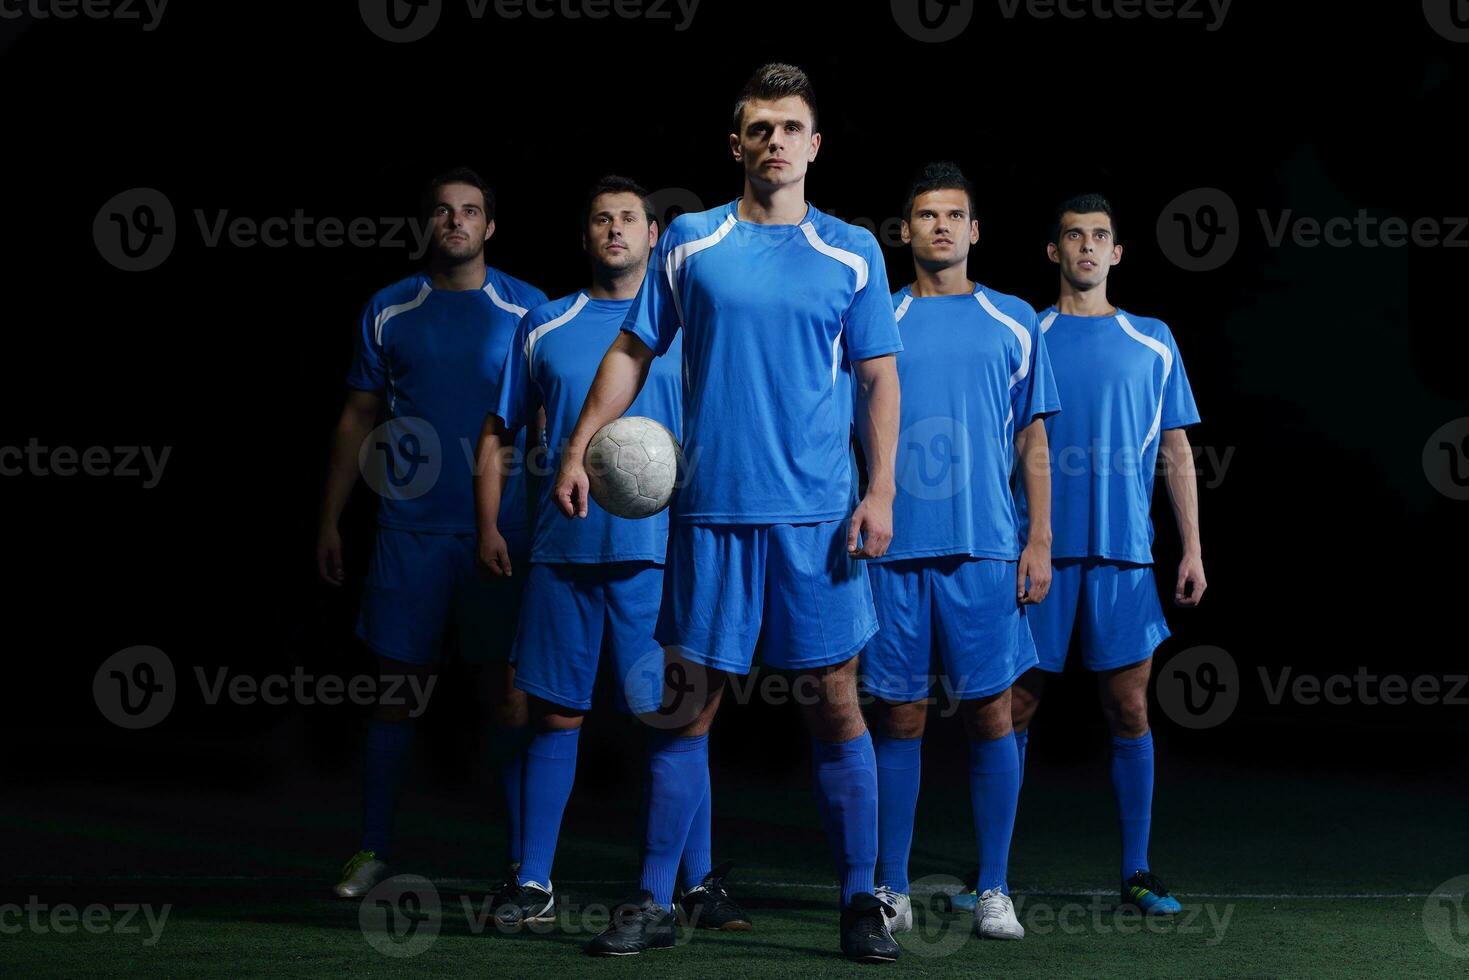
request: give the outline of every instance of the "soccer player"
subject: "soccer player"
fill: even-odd
[[[1111,204],[1100,195],[1082,195],[1059,205],[1047,254],[1060,271],[1059,301],[1039,316],[1064,411],[1046,421],[1053,482],[1051,523],[1054,573],[1050,600],[1029,614],[1040,663],[1017,682],[1011,701],[1022,766],[1030,723],[1041,698],[1047,674],[1062,672],[1074,626],[1079,632],[1083,664],[1097,675],[1102,707],[1112,736],[1111,774],[1122,829],[1121,901],[1148,914],[1175,914],[1181,907],[1150,869],[1148,854],[1155,753],[1147,715],[1147,689],[1153,651],[1170,634],[1159,602],[1153,574],[1151,502],[1158,456],[1164,459],[1167,485],[1182,546],[1173,599],[1180,606],[1197,606],[1205,591],[1192,452],[1184,428],[1200,420],[1179,350],[1166,323],[1117,309],[1107,298],[1108,273],[1123,257]]]
[[[386,874],[393,816],[409,762],[414,720],[425,706],[417,695],[430,690],[448,623],[455,620],[459,648],[467,663],[480,663],[495,725],[490,737],[510,817],[508,863],[520,862],[519,798],[526,722],[525,697],[513,689],[509,658],[521,580],[490,582],[477,572],[472,468],[466,451],[475,444],[484,415],[495,407],[506,350],[521,316],[547,300],[540,290],[485,264],[484,247],[496,230],[494,192],[467,167],[441,174],[427,185],[423,207],[434,228],[427,270],[376,292],[364,311],[346,399],[332,447],[317,540],[318,573],[327,584],[340,587],[344,577],[338,520],[358,476],[360,458],[384,457],[376,533],[356,632],[377,657],[381,696],[368,725],[365,764],[364,832],[360,850],[347,863],[334,893],[343,898],[361,898]],[[517,555],[529,550],[524,490],[518,477],[505,501],[499,524]],[[363,446],[384,410],[388,421],[374,445]]]
[[[892,537],[893,457],[900,408],[895,356],[900,347],[880,250],[872,234],[820,212],[805,201],[805,176],[820,147],[814,92],[804,71],[774,63],[757,70],[737,99],[729,150],[744,172],[743,196],[712,210],[678,216],[659,241],[651,267],[619,336],[607,351],[562,460],[555,493],[563,513],[585,517],[588,512],[584,455],[590,436],[629,407],[656,357],[668,354],[683,331],[684,445],[690,472],[673,502],[666,574],[656,637],[668,653],[670,679],[681,677],[699,711],[686,725],[655,741],[650,760],[650,806],[640,893],[614,912],[612,925],[588,947],[595,954],[625,954],[674,944],[671,890],[680,852],[707,789],[707,733],[721,698],[725,672],[748,673],[763,625],[765,664],[797,672],[792,689],[812,694],[802,708],[812,737],[816,798],[836,859],[841,887],[841,945],[846,956],[865,961],[892,961],[899,951],[887,928],[888,909],[872,895],[877,831],[875,762],[856,692],[856,656],[878,627],[862,559],[881,557]],[[856,506],[849,459],[854,377],[861,394],[859,426],[869,464],[869,490]]]
[[[602,648],[612,657],[626,706],[640,714],[658,711],[662,696],[657,683],[641,683],[649,656],[662,667],[661,649],[653,637],[661,597],[668,528],[667,511],[639,521],[615,517],[592,503],[585,521],[569,521],[556,510],[549,479],[538,483],[528,582],[515,645],[516,687],[530,696],[535,731],[524,768],[523,860],[514,886],[491,900],[501,926],[555,919],[550,873],[564,809],[572,791],[581,723],[590,706]],[[545,412],[538,442],[544,448],[546,472],[553,473],[607,346],[616,338],[644,278],[657,231],[645,189],[624,177],[603,177],[589,192],[583,215],[583,248],[591,263],[592,285],[530,311],[521,321],[507,356],[498,405],[485,422],[478,455],[489,464],[475,485],[480,521],[480,560],[492,575],[512,577],[516,563],[498,526],[505,469],[498,464],[513,435]],[[693,921],[706,928],[749,929],[749,919],[723,889],[724,870],[710,873],[710,798],[704,773],[705,793],[683,849],[683,904]],[[659,422],[678,435],[683,409],[677,341],[671,357],[654,364],[630,412]]]
[[[911,187],[902,213],[901,236],[914,253],[915,281],[892,295],[905,350],[897,360],[903,395],[892,547],[867,567],[881,627],[862,655],[862,685],[875,699],[880,844],[876,895],[895,909],[894,929],[912,928],[907,872],[920,779],[920,752],[936,653],[960,709],[969,741],[971,797],[980,864],[975,925],[982,938],[1019,939],[1025,936],[1008,893],[1006,870],[1020,787],[1019,759],[1011,722],[1010,687],[1037,659],[1025,608],[1044,599],[1051,579],[1048,515],[1044,503],[1032,510],[1029,540],[1023,549],[1010,479],[1017,453],[1029,498],[1043,503],[1051,496],[1044,419],[1060,408],[1035,313],[1025,302],[967,279],[967,259],[979,236],[971,184],[951,162],[926,165]]]

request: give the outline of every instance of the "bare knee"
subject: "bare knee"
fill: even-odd
[[[986,698],[967,700],[962,703],[961,709],[967,736],[972,741],[992,741],[1009,735],[1013,731],[1011,690],[1007,690]]]
[[[538,729],[545,732],[575,731],[581,727],[584,717],[584,712],[578,709],[563,706],[533,698],[532,703]]]
[[[914,739],[924,736],[928,711],[928,701],[897,703],[878,700],[875,705],[874,714],[877,728],[886,737],[898,739]]]
[[[1112,735],[1124,738],[1140,738],[1149,731],[1147,696],[1147,687],[1150,670],[1150,660],[1103,674],[1099,680],[1103,710]]]
[[[1027,731],[1038,707],[1045,684],[1045,673],[1037,668],[1032,668],[1020,677],[1010,690],[1010,709],[1012,728],[1018,732]]]
[[[721,702],[726,676],[723,671],[685,660],[671,649],[665,649],[664,673],[658,697],[659,706],[656,710],[642,711],[638,717],[650,728],[656,731],[686,737],[698,737],[708,733]]]
[[[484,669],[487,680],[485,694],[494,726],[505,728],[513,728],[528,725],[530,718],[529,697],[514,686],[514,667],[508,664],[490,664]]]
[[[857,658],[853,657],[842,664],[817,670],[798,673],[793,683],[793,693],[802,707],[811,735],[818,740],[830,742],[846,742],[863,734],[866,730],[859,703],[857,687]]]

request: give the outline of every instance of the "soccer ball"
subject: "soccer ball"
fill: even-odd
[[[606,511],[622,518],[641,518],[654,515],[668,506],[683,462],[680,446],[667,428],[652,419],[634,416],[616,419],[596,432],[588,447],[585,463],[592,498]]]

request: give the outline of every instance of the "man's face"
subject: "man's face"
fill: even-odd
[[[1048,254],[1053,262],[1059,264],[1061,273],[1074,287],[1084,290],[1093,288],[1105,281],[1112,266],[1121,261],[1122,248],[1114,242],[1110,216],[1100,212],[1079,213],[1067,212],[1061,217],[1059,243],[1048,244]]]
[[[901,226],[902,241],[912,247],[915,261],[926,268],[936,270],[966,263],[970,247],[978,241],[979,233],[977,220],[971,215],[968,194],[962,189],[940,189],[923,193],[915,197],[910,214]]]
[[[731,134],[730,143],[735,159],[742,163],[750,180],[772,188],[796,183],[804,179],[808,164],[816,158],[820,143],[820,134],[815,132],[811,110],[800,96],[790,96],[773,101],[751,100],[745,106],[742,116],[742,132]]]
[[[476,186],[460,183],[447,183],[438,188],[436,201],[431,215],[434,249],[440,258],[455,262],[471,261],[482,254],[485,242],[494,234],[495,224],[486,217],[483,194]]]
[[[600,267],[614,274],[632,268],[645,269],[652,246],[656,243],[657,226],[648,221],[642,200],[637,194],[629,192],[602,193],[593,200],[585,231],[584,242],[589,258]]]

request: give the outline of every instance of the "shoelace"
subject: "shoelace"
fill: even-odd
[[[612,926],[619,930],[631,930],[656,920],[662,910],[655,906],[644,908],[625,907],[614,913]]]
[[[1003,894],[992,897],[982,902],[981,920],[1004,919],[1010,906],[1009,898]]]
[[[860,929],[864,937],[873,939],[884,938],[888,935],[886,927],[886,920],[887,916],[885,910],[879,907],[862,914],[856,923]]]

